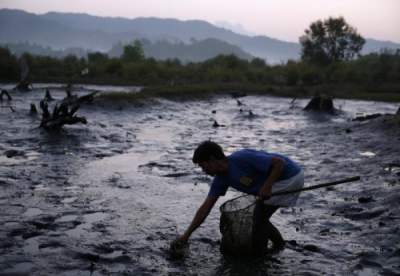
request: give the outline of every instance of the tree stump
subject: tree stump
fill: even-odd
[[[304,109],[304,110],[309,111],[315,111],[333,114],[335,111],[332,98],[327,96],[315,95],[310,101]]]
[[[37,113],[37,109],[34,103],[31,103],[30,106],[30,110],[29,114],[32,115],[36,115]]]

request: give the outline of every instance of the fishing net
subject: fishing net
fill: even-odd
[[[255,196],[245,195],[230,200],[221,205],[220,209],[221,213],[220,222],[220,231],[222,235],[221,245],[221,249],[223,253],[235,255],[252,254],[257,254],[263,252],[267,247],[268,238],[266,228],[265,217],[263,217],[263,206],[262,202],[256,203]]]

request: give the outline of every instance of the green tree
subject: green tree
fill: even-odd
[[[250,63],[251,65],[255,67],[262,68],[266,67],[266,63],[264,59],[259,58],[255,57],[257,58],[253,58]]]
[[[352,26],[348,25],[343,17],[333,18],[331,17],[323,21],[319,20],[311,24],[309,28],[305,30],[305,35],[299,38],[302,46],[302,59],[305,61],[309,61],[313,63],[325,65],[336,61],[349,60],[353,59],[357,54],[358,56],[365,42],[365,40]]]
[[[295,61],[289,60],[286,64],[285,68],[286,78],[286,84],[292,86],[296,85],[298,82],[300,78],[300,76],[297,63]]]
[[[11,53],[8,48],[6,48],[0,47],[0,80],[17,80],[19,76],[19,68],[17,60],[15,56],[11,54]]]
[[[106,63],[108,60],[108,55],[100,52],[95,52],[91,53],[87,53],[89,54],[87,55],[89,64],[94,64],[98,65],[99,64]]]
[[[133,44],[134,45],[128,45],[124,46],[124,50],[122,55],[122,59],[125,61],[130,62],[134,62],[143,61],[144,59],[144,53],[143,49],[142,44],[139,40],[135,40]]]
[[[107,64],[105,70],[106,73],[114,76],[118,76],[118,77],[122,76],[122,71],[123,67],[121,61],[118,59],[111,59]]]

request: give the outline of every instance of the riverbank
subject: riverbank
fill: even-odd
[[[261,84],[237,82],[225,83],[204,83],[182,84],[158,85],[145,85],[132,82],[109,80],[108,83],[98,80],[90,80],[80,79],[71,83],[76,87],[89,86],[97,87],[101,91],[100,87],[104,86],[107,87],[115,86],[128,88],[135,87],[133,93],[125,93],[124,89],[119,92],[113,91],[102,93],[101,98],[112,101],[135,102],[139,100],[155,98],[155,97],[168,98],[189,99],[202,99],[216,95],[223,95],[230,94],[235,97],[239,97],[245,95],[260,95],[295,98],[309,98],[317,94],[321,94],[329,96],[335,99],[347,99],[390,102],[400,102],[400,83],[385,83],[355,84],[351,83],[335,84],[303,85],[290,86],[286,85]],[[40,84],[48,83],[54,85],[64,85],[69,82],[65,80],[56,80],[52,79],[51,81],[40,82]],[[16,83],[7,83],[5,82],[0,84],[0,88],[11,85],[14,87]],[[32,84],[36,89],[37,82]]]
[[[309,86],[289,86],[265,85],[246,83],[209,83],[207,84],[175,85],[153,86],[148,86],[143,88],[140,93],[133,94],[121,93],[106,93],[101,96],[106,99],[117,101],[135,101],[141,99],[154,97],[187,99],[204,98],[220,94],[230,94],[235,97],[239,97],[245,95],[261,95],[296,98],[309,98],[318,93],[330,96],[334,98],[343,99],[352,99],[373,101],[400,102],[400,84],[386,84],[366,86],[359,86],[351,84],[335,85],[326,84]]]

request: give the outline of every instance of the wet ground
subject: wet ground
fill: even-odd
[[[297,100],[293,106],[290,99],[264,96],[248,96],[240,98],[241,106],[229,95],[207,100],[187,101],[158,100],[132,105],[121,103],[108,104],[96,100],[93,105],[82,106],[77,114],[86,116],[89,124],[68,126],[60,133],[49,133],[39,128],[40,116],[29,115],[30,102],[38,104],[45,91],[40,88],[28,93],[12,93],[13,101],[0,103],[0,275],[252,275],[400,275],[400,125],[386,116],[362,122],[351,122],[353,117],[374,113],[395,113],[399,104],[343,100],[334,101],[340,111],[334,116],[302,112],[308,100]],[[255,259],[224,257],[219,250],[219,210],[215,208],[202,226],[193,235],[185,259],[175,260],[167,252],[170,241],[185,230],[208,191],[210,179],[191,163],[192,152],[198,143],[209,138],[223,145],[228,153],[241,148],[248,147],[283,153],[298,161],[305,170],[306,186],[358,175],[362,177],[361,181],[303,193],[296,207],[281,209],[272,219],[289,242],[285,250],[276,255]],[[51,93],[58,100],[66,94],[58,87],[52,87]],[[238,195],[235,191],[230,191],[217,204]],[[130,91],[135,89],[105,87],[106,91]],[[92,87],[79,87],[75,93],[84,94]],[[221,127],[213,127],[215,119]]]

